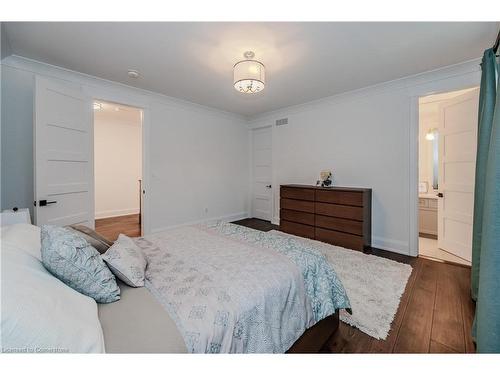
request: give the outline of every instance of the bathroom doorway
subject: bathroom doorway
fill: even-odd
[[[472,254],[472,233],[477,135],[477,124],[479,93],[479,87],[431,95],[419,98],[419,169],[418,204],[419,256],[439,261],[470,265]]]

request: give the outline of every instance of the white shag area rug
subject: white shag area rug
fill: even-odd
[[[291,235],[279,231],[273,230],[270,233],[293,237],[298,240],[303,241],[313,246],[325,256],[341,280],[350,300],[352,309],[352,316],[342,309],[339,317],[342,321],[359,329],[363,332],[377,339],[386,339],[399,305],[400,300],[412,271],[412,266],[384,258],[332,245],[317,241]]]

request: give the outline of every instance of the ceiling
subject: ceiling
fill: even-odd
[[[492,46],[498,31],[499,23],[241,23],[17,23],[4,24],[10,53],[34,59],[84,73],[246,116],[250,116],[288,106],[302,103],[480,57],[484,49]],[[232,84],[232,68],[246,50],[254,50],[256,58],[266,65],[267,86],[263,92],[253,95],[237,93]],[[127,69],[137,69],[141,74],[140,78],[132,79],[127,76]]]

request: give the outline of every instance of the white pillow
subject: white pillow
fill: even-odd
[[[39,228],[32,226],[19,227],[15,225],[6,230],[2,229],[1,248],[0,252],[2,269],[1,276],[1,316],[1,336],[0,349],[4,352],[73,352],[77,353],[90,352],[104,353],[104,339],[98,316],[96,302],[91,298],[77,292],[50,274],[44,267],[35,250],[40,247]],[[38,235],[38,243],[32,240]]]
[[[7,226],[1,228],[1,234],[2,244],[8,244],[27,252],[41,261],[41,245],[40,228],[30,224],[16,224]]]
[[[102,259],[106,262],[110,270],[121,280],[130,286],[135,287],[143,287],[145,282],[145,271],[147,264],[147,262],[141,250],[132,239],[125,235],[120,234],[118,238],[110,248],[102,255]]]

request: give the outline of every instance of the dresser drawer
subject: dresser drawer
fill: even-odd
[[[305,224],[309,225],[314,226],[314,220],[315,222],[314,214],[305,212],[291,210],[285,209],[281,209],[280,212],[280,219],[283,220],[299,223]]]
[[[372,190],[368,188],[339,187],[327,188],[309,185],[280,185],[280,230],[298,236],[315,239],[347,248],[369,252],[371,244],[371,214]]]
[[[317,190],[315,193],[315,200],[318,202],[332,203],[337,204],[357,206],[362,207],[363,205],[363,194],[360,192],[338,191],[333,190],[329,191],[325,190]]]
[[[419,198],[419,206],[420,208],[424,208],[428,207],[428,200],[423,198]]]
[[[280,230],[287,233],[303,237],[312,238],[314,238],[315,231],[313,226],[306,225],[287,221],[285,220],[281,220],[280,223]]]
[[[315,230],[315,239],[324,242],[343,247],[350,249],[362,251],[364,250],[363,239],[362,237],[350,234],[329,230],[316,227]]]
[[[314,201],[315,197],[315,193],[313,189],[301,188],[285,187],[281,187],[281,189],[280,194],[281,198],[288,198],[293,199],[310,201]]]
[[[292,210],[305,212],[314,213],[314,202],[312,201],[304,201],[292,199],[287,199],[285,198],[280,200],[280,208],[283,209],[288,209]]]
[[[334,230],[344,232],[361,236],[363,233],[363,221],[358,221],[340,218],[334,217],[329,216],[315,215],[315,226],[321,228]]]
[[[355,220],[362,221],[363,219],[363,208],[361,207],[348,206],[340,205],[325,203],[315,202],[315,213],[326,216],[331,216],[335,217]]]

